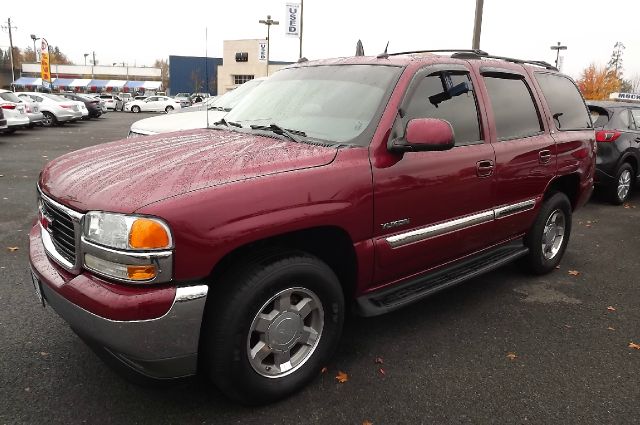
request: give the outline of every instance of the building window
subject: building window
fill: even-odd
[[[233,75],[234,85],[240,85],[245,83],[246,82],[254,79],[254,75]]]
[[[235,54],[235,58],[236,62],[248,62],[248,52],[239,52]]]

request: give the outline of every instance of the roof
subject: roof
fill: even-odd
[[[506,58],[495,56],[491,56],[483,52],[485,56],[473,54],[468,52],[455,54],[456,49],[450,51],[432,52],[411,52],[395,54],[392,53],[387,56],[361,56],[343,57],[301,62],[296,63],[294,66],[311,66],[356,64],[367,65],[388,65],[405,67],[414,62],[433,63],[439,63],[445,61],[448,63],[464,63],[471,60],[482,60],[484,65],[501,67],[515,69],[520,69],[524,67],[552,72],[558,72],[553,66],[541,61],[529,61],[511,58]]]

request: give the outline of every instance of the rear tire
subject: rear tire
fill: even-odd
[[[612,204],[617,205],[621,205],[629,198],[633,185],[635,179],[633,167],[628,163],[624,163],[619,169],[617,173],[615,182],[610,189],[609,197]]]
[[[566,249],[570,237],[572,221],[572,208],[568,197],[563,193],[557,192],[544,201],[537,217],[531,229],[525,237],[525,244],[529,249],[529,254],[520,261],[521,265],[534,274],[542,275],[553,271],[560,262]]]
[[[174,110],[175,109],[171,106],[167,106],[165,109],[165,111],[167,114]]]
[[[320,260],[308,254],[299,252],[267,253],[263,252],[236,264],[213,283],[205,313],[202,337],[203,344],[200,359],[210,378],[226,395],[244,404],[257,405],[283,398],[300,389],[316,377],[339,343],[345,311],[342,289],[334,271]]]

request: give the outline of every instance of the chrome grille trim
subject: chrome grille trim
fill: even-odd
[[[82,265],[82,257],[80,253],[80,241],[82,214],[67,207],[55,201],[43,193],[39,186],[37,188],[40,201],[44,204],[46,211],[51,215],[54,220],[55,226],[51,233],[40,224],[41,235],[45,249],[50,258],[67,270],[74,273],[79,273]],[[60,229],[58,226],[62,227],[66,232]]]

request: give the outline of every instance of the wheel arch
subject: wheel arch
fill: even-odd
[[[354,244],[349,235],[345,230],[337,226],[321,226],[302,229],[253,241],[235,248],[223,256],[214,266],[209,275],[210,282],[215,282],[218,277],[225,273],[229,268],[241,263],[241,259],[251,255],[255,255],[262,251],[266,252],[274,250],[291,251],[302,251],[317,257],[328,265],[336,274],[343,289],[345,299],[352,298],[356,290],[357,280],[358,261]]]
[[[555,193],[558,192],[564,193],[568,197],[572,207],[574,210],[576,208],[579,200],[580,184],[580,177],[577,172],[565,175],[558,176],[551,181],[547,187],[544,196],[545,201]]]

